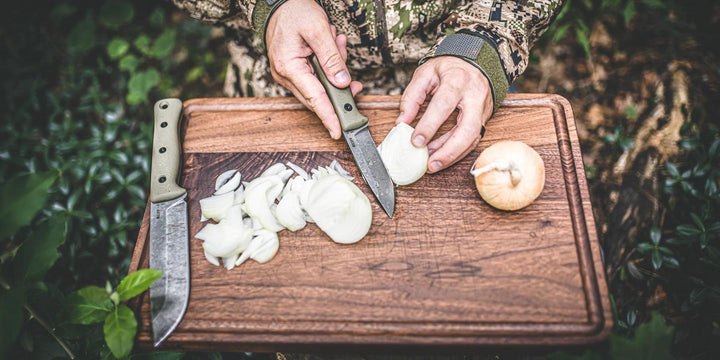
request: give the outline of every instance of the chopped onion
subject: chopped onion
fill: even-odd
[[[411,136],[414,130],[411,126],[405,123],[401,123],[392,128],[380,145],[378,147],[378,151],[389,174],[394,183],[398,185],[408,185],[418,180],[426,173],[429,154],[427,147],[417,148],[411,143]]]
[[[269,176],[262,176],[250,182],[245,190],[245,210],[249,215],[260,222],[264,228],[275,232],[280,231],[285,228],[276,219],[271,210],[271,205],[275,204],[275,200],[281,193],[283,189],[283,183],[279,175],[273,175]]]
[[[235,264],[239,266],[249,258],[261,263],[267,262],[273,258],[279,249],[279,240],[277,234],[274,232],[262,229],[255,232],[255,235],[248,246],[248,248],[244,251]]]
[[[291,169],[295,171],[299,176],[305,180],[309,179],[309,175],[308,174],[305,170],[301,168],[297,165],[291,162],[287,162],[286,165]]]
[[[320,228],[335,242],[346,244],[354,243],[362,239],[367,233],[370,227],[372,219],[372,211],[369,200],[357,186],[348,180],[337,174],[330,174],[321,177],[313,183],[303,203],[304,208]]]
[[[244,190],[243,186],[241,186],[236,190],[234,192],[234,196],[233,205],[239,205],[243,204],[245,199]]]
[[[285,195],[278,204],[276,211],[276,217],[280,224],[281,224],[289,230],[294,232],[303,228],[306,226],[306,222],[304,212],[300,203],[299,192],[292,191]]]
[[[241,180],[241,175],[239,171],[235,170],[231,170],[222,174],[217,178],[216,182],[215,191],[214,195],[219,195],[230,192],[235,191],[239,187]],[[228,178],[228,174],[230,175]]]
[[[330,165],[329,167],[340,175],[347,179],[351,181],[354,180],[354,176],[353,178],[348,171],[344,169],[340,163],[336,160],[333,160]]]
[[[218,221],[222,220],[222,219],[233,204],[234,198],[234,194],[231,192],[220,195],[212,196],[200,200],[201,211],[202,215],[208,218]]]
[[[211,255],[204,249],[204,254],[207,260],[212,264],[216,266],[220,266],[220,263],[218,258]]]
[[[282,172],[287,169],[285,165],[281,163],[276,163],[264,171],[260,176],[260,177],[276,175],[280,174]]]

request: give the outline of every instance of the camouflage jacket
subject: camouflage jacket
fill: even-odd
[[[457,56],[474,65],[484,73],[490,82],[496,108],[507,94],[509,85],[523,72],[527,65],[532,44],[546,29],[565,0],[348,0],[340,1],[318,0],[329,16],[329,21],[348,37],[348,67],[356,70],[385,66],[398,66],[421,63],[432,57],[444,55]],[[255,35],[253,43],[259,50],[263,47],[265,27],[272,13],[287,0],[172,0],[179,6],[200,20],[223,24],[236,29],[251,29]]]

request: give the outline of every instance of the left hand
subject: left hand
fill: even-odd
[[[481,128],[493,113],[493,100],[489,82],[479,69],[459,58],[451,56],[440,56],[429,60],[417,68],[401,99],[399,116],[396,123],[404,122],[409,124],[415,119],[421,106],[428,95],[432,97],[425,111],[416,126],[412,138],[413,146],[420,147],[427,145],[430,153],[428,164],[428,173],[434,173],[448,167],[466,156],[479,143]],[[457,123],[451,130],[429,143],[440,127],[456,109],[458,109]]]

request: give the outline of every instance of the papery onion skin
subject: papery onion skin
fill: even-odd
[[[475,176],[475,183],[480,196],[490,205],[498,209],[512,211],[521,209],[529,205],[539,196],[543,189],[545,180],[545,169],[543,161],[539,154],[531,147],[520,141],[503,141],[490,146],[481,153],[473,166],[474,169],[479,169],[492,164],[495,160],[513,162],[523,176],[517,184],[513,185],[510,173],[506,171],[491,170],[482,174]]]
[[[399,186],[411,184],[418,180],[426,173],[429,154],[427,146],[420,148],[416,148],[411,142],[411,136],[414,130],[411,126],[405,123],[400,123],[391,129],[386,137],[378,147],[378,151],[389,174],[394,183]]]

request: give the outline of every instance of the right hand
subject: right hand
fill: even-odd
[[[339,139],[341,135],[339,120],[322,85],[315,75],[308,57],[314,53],[331,83],[340,89],[350,86],[353,96],[362,90],[362,84],[357,81],[352,81],[345,63],[347,59],[346,38],[344,34],[337,35],[335,26],[331,25],[323,8],[313,0],[288,0],[277,9],[271,17],[266,30],[266,42],[271,73],[275,80],[293,93],[296,98],[319,117],[333,139]]]

